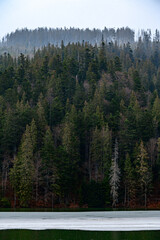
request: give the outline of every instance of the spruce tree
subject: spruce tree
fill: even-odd
[[[115,207],[116,207],[116,206],[118,202],[118,197],[119,193],[118,193],[120,181],[120,170],[118,164],[118,141],[116,138],[115,143],[114,150],[112,159],[111,163],[110,174],[110,184],[112,200],[112,206]]]
[[[152,179],[151,171],[150,167],[148,163],[148,155],[146,151],[142,140],[139,146],[138,153],[138,154],[136,158],[136,163],[135,161],[136,166],[136,170],[138,179],[139,187],[140,185],[140,198],[141,198],[143,202],[145,207],[147,206],[147,198],[150,192],[150,190]]]
[[[18,197],[20,204],[20,206],[25,207],[27,207],[31,199],[33,186],[34,172],[34,152],[36,143],[36,139],[33,136],[37,135],[33,131],[37,130],[33,127],[34,123],[34,119],[31,124],[31,126],[27,125],[26,128],[25,132],[23,135],[21,142],[20,148],[18,154],[15,159],[14,162],[13,168],[11,169],[10,176],[11,182],[14,189],[15,193]],[[32,127],[32,132],[31,130]]]
[[[132,202],[134,200],[135,196],[135,187],[134,172],[134,168],[133,168],[129,154],[127,152],[125,160],[124,173],[124,177],[125,191],[124,204],[128,206],[130,206],[130,202]]]
[[[53,194],[55,196],[60,193],[57,192],[58,189],[56,184],[57,176],[57,172],[55,160],[55,148],[52,133],[49,127],[47,127],[45,135],[43,141],[43,146],[41,152],[42,161],[41,172],[42,178],[41,176],[42,186],[44,190],[44,198],[46,205],[48,200],[49,199],[50,199]]]
[[[79,174],[80,152],[80,142],[79,138],[77,134],[78,129],[77,128],[77,114],[76,110],[74,106],[72,106],[71,111],[66,117],[63,130],[62,143],[63,148],[66,153],[66,157],[63,168],[67,175],[64,179],[65,183],[67,186],[66,187],[68,190],[66,198],[68,200],[70,200],[72,193],[76,194],[77,192],[77,187],[79,183],[79,178],[78,180]]]

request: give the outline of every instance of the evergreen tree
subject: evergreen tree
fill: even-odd
[[[138,70],[134,71],[133,75],[134,87],[135,92],[136,91],[140,91],[141,89],[141,81],[138,71],[136,71]]]
[[[36,122],[37,122],[38,138],[38,143],[40,147],[42,144],[43,138],[45,134],[45,128],[47,125],[47,123],[45,111],[45,102],[43,98],[43,96],[44,95],[40,94],[39,99],[37,105],[37,117]]]
[[[125,196],[124,201],[125,205],[130,206],[130,202],[136,200],[134,199],[135,197],[135,187],[134,172],[134,168],[133,168],[129,154],[127,153],[125,160],[124,175],[125,192]]]
[[[52,133],[49,127],[47,127],[43,142],[43,146],[41,151],[42,163],[41,169],[42,179],[41,178],[43,188],[44,190],[44,198],[46,205],[47,203],[47,202],[51,197],[52,193],[55,196],[59,193],[55,190],[59,190],[55,188],[58,186],[56,185],[57,173],[55,161],[55,148],[53,140]]]
[[[118,56],[116,56],[114,60],[115,71],[120,71],[121,73],[122,69],[122,66],[120,60]]]
[[[147,196],[149,195],[151,183],[152,179],[151,172],[150,168],[148,164],[148,155],[144,147],[144,145],[142,141],[141,142],[139,146],[139,149],[138,154],[136,160],[136,170],[141,193],[140,196],[143,200],[145,208],[147,205]]]
[[[120,181],[120,170],[118,164],[118,141],[116,138],[115,142],[114,151],[111,163],[110,174],[110,184],[112,200],[112,206],[115,207],[117,205],[118,201],[118,195],[119,195],[118,193]]]
[[[160,100],[157,94],[157,97],[155,99],[155,101],[154,101],[152,110],[153,122],[156,135],[156,137],[159,133],[160,123]]]
[[[102,167],[102,161],[103,157],[102,152],[102,143],[101,132],[96,126],[96,128],[93,132],[91,144],[90,148],[89,165],[89,175],[90,182],[93,178],[96,182],[99,180],[100,175],[99,170],[100,172],[100,167]]]
[[[77,134],[77,125],[76,127],[77,119],[77,114],[76,110],[74,106],[72,106],[71,111],[66,117],[66,120],[64,126],[62,139],[62,143],[64,150],[66,153],[66,157],[63,167],[64,167],[64,171],[66,171],[67,176],[65,184],[68,191],[65,197],[67,201],[70,200],[71,196],[71,194],[75,193],[76,195],[77,191],[77,187],[79,183],[78,179],[79,173],[80,152],[80,143],[79,138]]]
[[[35,136],[35,132],[31,131],[31,129],[36,129],[32,126],[35,124],[33,119],[31,126],[26,125],[26,130],[22,138],[21,144],[17,157],[15,158],[13,168],[11,169],[10,176],[11,182],[14,189],[15,193],[18,197],[20,202],[20,206],[25,207],[27,207],[31,198],[33,185],[34,173],[34,155],[35,137],[32,138],[32,136]]]
[[[111,135],[109,131],[108,126],[107,126],[100,129],[99,129],[96,127],[92,134],[92,139],[90,145],[89,167],[89,177],[90,181],[93,180],[97,181],[95,182],[106,180],[107,183],[109,176],[110,159],[111,155]]]
[[[102,36],[102,40],[99,52],[99,68],[101,72],[104,71],[108,70],[107,69],[107,64],[106,51],[105,47],[106,48],[104,41],[103,36],[103,35]]]

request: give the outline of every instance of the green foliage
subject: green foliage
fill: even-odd
[[[4,197],[0,199],[0,207],[3,208],[10,208],[11,206],[9,199],[8,199],[5,197]]]
[[[15,192],[15,194],[17,194],[19,198],[20,204],[23,207],[27,207],[31,198],[34,175],[34,153],[36,142],[36,131],[35,122],[36,121],[32,120],[31,126],[26,125],[26,129],[24,134],[23,135],[20,147],[18,154],[19,155],[15,158],[13,167],[10,172],[10,180]]]
[[[149,194],[150,190],[150,186],[152,179],[151,171],[150,167],[148,163],[148,156],[146,150],[145,150],[143,142],[141,141],[138,151],[138,154],[136,159],[135,162],[137,176],[139,187],[140,185],[140,193],[141,197],[144,199],[143,201],[146,208],[147,202],[147,195]]]
[[[57,171],[55,157],[55,150],[54,143],[52,135],[52,133],[49,127],[47,127],[46,130],[43,141],[43,146],[41,152],[42,161],[41,166],[41,187],[43,188],[45,201],[47,202],[49,197],[53,194],[54,196],[58,196],[60,194],[59,191],[59,187],[57,183]]]
[[[120,59],[117,55],[114,60],[115,71],[122,71],[122,66],[120,60]]]
[[[22,54],[16,59],[6,54],[0,57],[0,163],[2,179],[0,183],[5,197],[14,201],[14,205],[27,207],[31,205],[52,207],[56,204],[64,204],[68,205],[81,202],[90,206],[121,205],[130,206],[136,204],[146,205],[150,196],[150,189],[153,188],[152,195],[158,197],[157,185],[159,184],[159,158],[160,148],[159,144],[160,130],[160,91],[159,82],[160,71],[157,62],[160,57],[159,49],[145,35],[144,39],[135,44],[132,50],[132,44],[119,45],[122,41],[106,43],[104,33],[100,45],[93,46],[88,43],[66,44],[64,40],[59,47],[49,45],[35,52],[34,56],[30,58]],[[115,146],[112,139],[118,139]]]
[[[125,205],[130,206],[130,202],[134,201],[135,199],[135,182],[136,180],[134,178],[134,167],[132,165],[130,157],[128,153],[127,154],[125,159],[124,174],[125,191]]]
[[[117,203],[118,203],[119,193],[120,177],[120,169],[118,163],[119,154],[118,149],[118,142],[116,138],[115,143],[114,150],[112,159],[111,163],[110,172],[110,182],[109,180],[110,185],[112,201],[112,206],[115,207],[116,207]]]
[[[133,75],[134,87],[135,92],[136,91],[140,91],[141,89],[141,81],[138,71],[136,71],[138,70],[134,71]]]

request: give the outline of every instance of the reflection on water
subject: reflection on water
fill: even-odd
[[[102,232],[82,231],[76,231],[56,230],[35,231],[23,230],[7,230],[3,231],[0,231],[0,240],[156,240],[160,239],[160,231],[151,231],[131,232]]]

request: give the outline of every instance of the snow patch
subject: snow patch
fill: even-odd
[[[154,230],[160,230],[160,211],[120,211],[118,212],[71,212],[73,213],[67,212],[0,212],[0,230],[17,229],[40,230],[54,229],[75,230],[103,231],[131,231]]]

